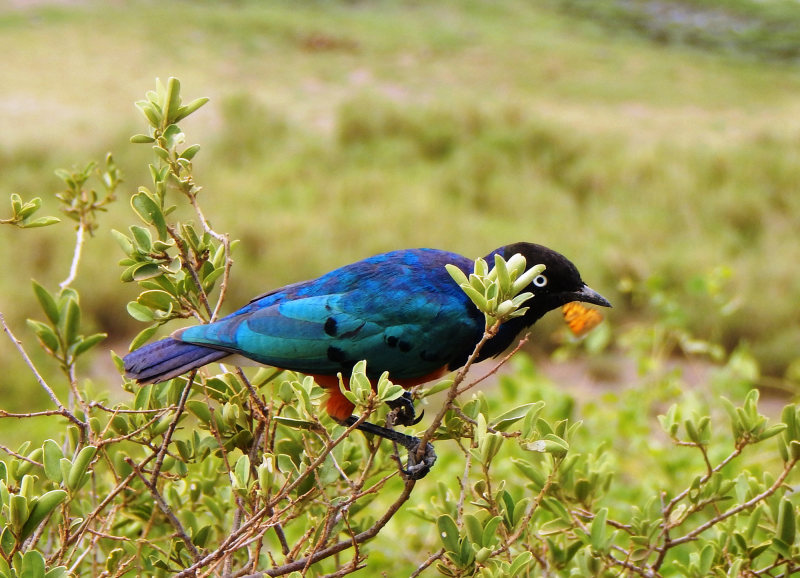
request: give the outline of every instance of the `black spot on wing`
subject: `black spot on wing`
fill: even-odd
[[[422,360],[427,362],[431,362],[438,361],[440,360],[438,355],[434,353],[435,354],[428,353],[428,352],[424,350],[422,351],[421,351],[419,355]]]
[[[397,336],[389,335],[391,336],[387,336],[385,340],[388,346],[393,348],[397,346],[399,340]]]
[[[407,352],[411,350],[412,348],[412,344],[406,341],[402,340],[401,339],[398,343],[398,349],[402,352]]]
[[[337,323],[335,317],[328,317],[324,325],[324,330],[326,334],[330,336],[335,337],[337,333]]]
[[[333,346],[329,346],[326,353],[329,360],[338,363],[343,363],[346,361],[347,357],[345,353],[342,349]]]

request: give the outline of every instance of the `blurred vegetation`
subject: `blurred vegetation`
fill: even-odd
[[[800,54],[800,12],[793,0],[771,0],[765,3],[754,0],[739,0],[724,3],[712,0],[637,0],[633,1],[611,0],[553,0],[568,13],[599,22],[613,30],[633,33],[662,44],[680,44],[769,61],[796,63]]]

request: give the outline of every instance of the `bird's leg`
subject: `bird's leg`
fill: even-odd
[[[407,426],[415,425],[420,422],[424,414],[424,410],[416,417],[412,396],[410,392],[404,391],[401,397],[386,403],[396,412],[395,422],[400,425]]]
[[[365,433],[379,436],[399,444],[408,450],[408,461],[405,469],[401,470],[406,477],[416,480],[423,478],[428,473],[435,462],[437,457],[433,445],[428,442],[421,461],[417,461],[417,451],[422,441],[418,438],[367,422],[363,422],[355,427]],[[359,419],[355,416],[351,416],[344,420],[343,425],[350,426],[355,424]]]

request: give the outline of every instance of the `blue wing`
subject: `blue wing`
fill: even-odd
[[[357,361],[366,359],[368,370],[373,376],[388,370],[394,379],[417,379],[449,365],[470,351],[482,333],[483,319],[446,272],[444,265],[451,262],[465,270],[471,269],[471,261],[459,255],[430,249],[417,249],[382,254],[334,271],[318,279],[289,286],[256,299],[237,312],[213,324],[190,327],[174,335],[181,341],[237,353],[263,364],[313,374],[334,375],[338,372],[348,372]]]

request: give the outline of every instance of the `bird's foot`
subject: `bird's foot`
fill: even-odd
[[[402,396],[387,403],[395,412],[395,423],[404,426],[410,426],[415,425],[420,422],[424,415],[424,409],[417,417],[416,415],[412,395],[406,390]]]
[[[421,444],[421,439],[364,421],[355,427],[365,433],[378,436],[398,444],[405,448],[409,454],[406,468],[401,470],[402,474],[409,479],[418,480],[426,476],[434,464],[437,457],[433,446],[430,442],[426,443],[425,451],[419,458],[417,454]],[[358,422],[358,418],[351,416],[341,422],[348,427]]]
[[[425,451],[419,459],[417,454],[421,441],[419,438],[414,438],[417,444],[411,443],[407,446],[408,452],[408,459],[405,470],[401,470],[405,477],[409,479],[417,480],[421,479],[427,475],[437,459],[433,444],[427,441]]]

